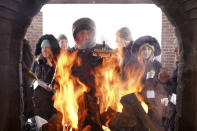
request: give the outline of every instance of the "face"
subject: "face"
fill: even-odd
[[[66,50],[68,47],[68,41],[64,39],[63,39],[59,41],[60,48]]]
[[[50,47],[45,46],[43,47],[42,48],[42,54],[44,58],[51,58],[53,55],[52,51]]]
[[[90,46],[91,42],[93,42],[94,37],[94,33],[92,31],[86,30],[81,30],[83,31],[79,31],[76,36],[75,39],[76,42],[78,47],[82,49],[88,48]]]
[[[116,39],[117,47],[120,48],[125,47],[125,43],[123,41],[120,37],[119,32],[117,32],[116,35]]]
[[[153,52],[152,48],[147,45],[143,47],[140,51],[140,53],[142,57],[144,60],[149,59]]]

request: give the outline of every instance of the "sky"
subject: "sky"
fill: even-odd
[[[97,43],[102,43],[103,40],[107,41],[107,43],[110,47],[114,49],[117,47],[115,42],[117,30],[123,27],[127,27],[131,29],[133,39],[135,40],[141,36],[150,35],[156,38],[161,43],[161,34],[162,14],[161,9],[154,4],[46,4],[41,10],[43,13],[43,34],[53,34],[57,39],[60,34],[65,34],[68,38],[70,48],[75,44],[72,33],[72,24],[78,19],[84,17],[88,17],[95,21],[96,27],[96,39]]]

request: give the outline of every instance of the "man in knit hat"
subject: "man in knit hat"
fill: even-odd
[[[92,19],[88,18],[81,18],[77,20],[73,23],[73,25],[72,30],[74,39],[76,43],[75,48],[76,49],[92,49],[90,50],[99,49],[110,49],[110,47],[108,45],[104,44],[105,45],[101,44],[96,44],[96,27],[95,23]]]
[[[75,40],[76,44],[76,48],[79,49],[84,49],[88,48],[88,49],[92,48],[96,45],[95,40],[95,33],[96,27],[94,21],[89,18],[81,18],[74,22],[72,30],[73,32],[73,36]]]
[[[89,88],[88,92],[84,93],[84,96],[85,100],[80,102],[82,102],[86,103],[84,108],[82,109],[80,105],[78,111],[83,114],[87,115],[83,117],[79,117],[78,120],[79,121],[78,126],[79,130],[84,129],[88,124],[93,125],[94,125],[92,130],[102,130],[102,128],[100,120],[97,116],[99,116],[99,107],[97,103],[97,99],[95,96],[95,79],[93,73],[94,75],[95,69],[96,67],[102,64],[102,58],[93,55],[95,49],[106,49],[106,45],[102,45],[96,44],[95,40],[96,28],[94,21],[89,18],[80,18],[74,22],[72,30],[73,32],[73,36],[76,43],[75,47],[71,49],[71,53],[73,51],[77,51],[77,55],[80,59],[80,65],[74,64],[72,68],[72,73],[75,77],[79,78],[79,80]],[[84,103],[80,103],[81,106]],[[92,106],[93,107],[95,108],[93,110]],[[88,111],[87,112],[87,113],[84,112]]]

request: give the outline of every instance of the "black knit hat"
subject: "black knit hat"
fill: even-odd
[[[152,46],[154,47],[154,56],[159,56],[161,53],[161,49],[159,44],[157,40],[155,40],[157,39],[151,36],[143,36],[139,38],[134,42],[132,50],[134,54],[135,53],[136,54],[140,47],[145,44],[148,43]]]
[[[57,39],[51,34],[48,34],[41,36],[36,45],[35,56],[37,56],[41,54],[41,44],[43,40],[49,40],[50,41],[51,49],[53,53],[54,56],[58,55],[60,53],[60,49]]]
[[[72,31],[73,33],[73,37],[75,38],[77,33],[82,30],[86,29],[87,30],[92,30],[95,35],[95,33],[96,27],[94,21],[92,19],[88,18],[81,18],[77,20],[73,23]]]

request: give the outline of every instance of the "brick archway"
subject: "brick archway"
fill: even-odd
[[[197,32],[195,25],[197,22],[196,20],[197,16],[196,10],[197,8],[197,1],[182,0],[178,1],[173,1],[167,0],[169,1],[161,0],[154,0],[154,1],[165,13],[175,27],[176,34],[181,48],[180,51],[180,56],[179,73],[178,78],[179,82],[178,91],[179,98],[177,107],[178,111],[179,118],[179,125],[177,125],[179,130],[197,130],[197,113],[194,112],[197,108],[197,96],[195,95],[197,91],[196,89],[197,85],[197,74],[196,61],[197,63],[196,44],[197,40],[196,36]]]

